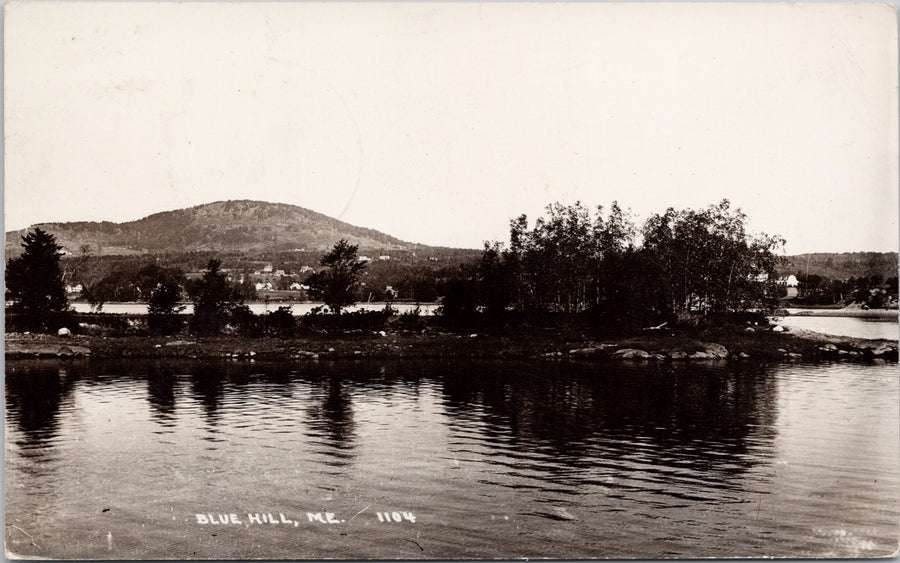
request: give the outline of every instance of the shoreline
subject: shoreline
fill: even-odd
[[[849,318],[857,318],[889,321],[899,319],[898,311],[892,310],[833,309],[805,309],[783,316],[786,317],[816,317]]]
[[[898,342],[890,340],[872,340],[828,335],[800,329],[777,332],[767,328],[736,328],[732,327],[679,334],[646,334],[617,338],[602,338],[570,330],[544,329],[458,333],[435,330],[413,331],[357,331],[335,332],[328,335],[292,338],[221,336],[121,336],[73,335],[64,337],[42,334],[6,333],[5,356],[6,360],[37,358],[165,358],[300,361],[352,359],[505,359],[663,361],[821,360],[844,359],[898,361]]]

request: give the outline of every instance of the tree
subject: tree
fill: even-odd
[[[62,247],[56,243],[55,237],[39,228],[22,237],[24,251],[22,255],[7,262],[6,277],[6,299],[14,301],[12,310],[23,314],[27,321],[46,328],[46,318],[49,313],[67,310],[68,306],[60,265],[60,251]]]
[[[167,280],[159,283],[151,292],[148,302],[148,326],[151,331],[167,334],[175,333],[181,327],[181,319],[179,314],[185,307],[178,304],[181,296],[181,289],[175,281]]]
[[[342,238],[318,263],[326,269],[308,276],[306,283],[310,288],[309,292],[314,299],[322,300],[334,314],[340,315],[342,308],[356,302],[356,291],[361,273],[366,269],[365,263],[359,261],[357,255],[358,246],[350,244]]]
[[[483,305],[486,316],[494,322],[503,321],[506,315],[506,310],[516,297],[516,281],[518,273],[518,262],[514,254],[505,250],[502,244],[497,242],[491,243],[485,242],[478,270],[479,294],[479,300]]]
[[[206,270],[195,288],[195,292],[192,296],[194,307],[194,316],[192,322],[192,326],[195,331],[203,333],[215,333],[220,331],[226,323],[228,308],[231,304],[232,292],[225,275],[220,271],[221,261],[215,258],[209,260]]]
[[[751,237],[746,231],[747,216],[739,210],[732,211],[727,199],[700,211],[689,210],[676,211],[670,207],[663,215],[650,216],[645,225],[643,247],[659,265],[665,303],[660,305],[673,313],[696,311],[704,313],[738,311],[765,305],[768,298],[775,298],[776,269],[780,261],[774,251],[785,242],[779,237],[762,234]]]
[[[85,286],[82,294],[91,305],[94,310],[101,311],[104,303],[111,302],[140,301],[148,301],[155,290],[160,284],[166,284],[178,286],[184,283],[184,275],[180,270],[164,268],[154,264],[148,264],[138,268],[139,265],[126,266],[114,270],[95,283]]]

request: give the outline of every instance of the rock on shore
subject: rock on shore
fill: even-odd
[[[720,344],[698,342],[688,347],[680,346],[649,351],[639,348],[633,348],[629,347],[621,348],[612,353],[611,358],[619,360],[709,360],[726,359],[730,356],[727,348]]]
[[[641,335],[623,339],[595,340],[581,331],[529,330],[515,333],[480,334],[474,339],[465,334],[432,330],[425,331],[355,332],[292,338],[223,336],[205,337],[192,336],[188,341],[184,335],[167,337],[141,335],[115,336],[74,334],[67,337],[42,334],[12,333],[6,334],[6,358],[90,356],[94,358],[225,358],[236,360],[314,361],[318,359],[463,358],[584,360],[593,361],[701,361],[761,359],[779,361],[795,359],[814,360],[897,360],[897,342],[884,340],[865,340],[830,336],[797,330],[779,333],[766,330],[746,331],[725,329],[697,335]]]

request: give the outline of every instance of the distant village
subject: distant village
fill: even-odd
[[[447,275],[446,269],[456,269],[456,259],[434,256],[416,256],[414,252],[402,251],[399,256],[385,253],[358,256],[358,261],[367,265],[360,281],[359,296],[364,301],[382,301],[401,300],[425,302],[435,301],[439,297],[435,281]],[[310,301],[309,286],[304,282],[320,268],[310,265],[314,260],[291,253],[287,256],[275,256],[273,260],[255,260],[247,256],[226,257],[221,271],[232,286],[241,288],[244,299],[274,301]],[[63,251],[65,291],[71,300],[88,299],[85,288],[90,284],[102,285],[105,281],[118,288],[126,285],[135,286],[133,291],[123,291],[121,300],[128,301],[142,300],[140,283],[136,283],[139,269],[149,264],[146,258],[126,257],[88,257],[84,264],[78,265],[77,257]],[[198,282],[204,275],[200,259],[192,258],[186,258],[179,264],[170,256],[168,260],[157,257],[156,263],[164,268],[181,270],[185,286]]]

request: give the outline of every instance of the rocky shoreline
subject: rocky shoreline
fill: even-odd
[[[617,339],[595,339],[588,335],[547,329],[533,329],[508,333],[466,334],[436,331],[351,331],[319,337],[283,339],[271,337],[247,338],[234,336],[186,337],[67,335],[63,336],[21,333],[6,333],[6,359],[37,358],[216,358],[234,360],[280,360],[303,361],[372,358],[431,358],[435,359],[470,358],[639,361],[652,362],[677,361],[805,360],[810,361],[844,359],[898,361],[898,345],[896,341],[859,339],[833,336],[795,329],[788,332],[719,330],[687,335],[647,335]]]

